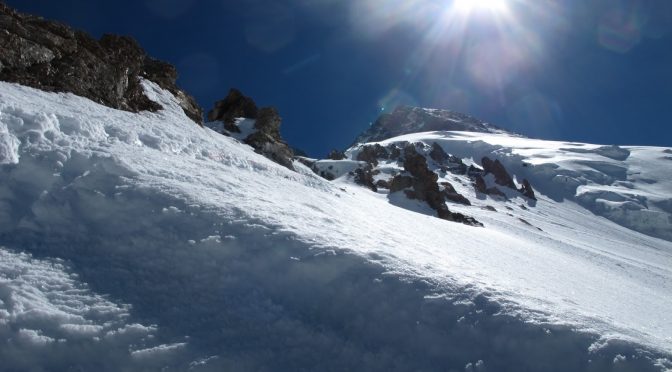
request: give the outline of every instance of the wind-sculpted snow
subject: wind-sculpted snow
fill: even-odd
[[[542,195],[536,207],[523,209],[512,202],[478,201],[496,206],[497,212],[476,208],[476,217],[485,224],[485,229],[455,224],[391,205],[385,196],[338,180],[331,184],[297,162],[295,173],[266,159],[236,140],[193,125],[169,94],[146,82],[147,95],[167,109],[154,113],[134,114],[113,110],[72,95],[48,93],[0,82],[0,123],[2,163],[0,177],[0,370],[151,370],[238,371],[355,370],[380,371],[658,371],[670,368],[672,330],[667,313],[672,306],[672,244],[634,232],[591,214],[572,202],[558,203]],[[522,217],[544,231],[519,222]]]

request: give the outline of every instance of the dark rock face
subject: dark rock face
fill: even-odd
[[[366,187],[370,189],[375,192],[377,191],[377,187],[375,183],[374,184],[373,174],[370,168],[365,169],[359,168],[354,171],[354,181],[358,184]]]
[[[413,186],[414,182],[412,177],[403,175],[397,175],[391,180],[389,189],[391,193],[400,191],[404,190]]]
[[[443,188],[442,192],[447,200],[460,204],[467,205],[471,206],[471,202],[464,196],[458,193],[455,189],[450,183],[446,182],[442,182],[441,185]]]
[[[404,166],[405,170],[411,176],[396,176],[392,181],[390,188],[390,193],[399,190],[403,190],[409,198],[421,200],[425,201],[431,208],[437,211],[437,216],[442,219],[477,226],[483,226],[479,222],[472,218],[459,213],[455,213],[450,211],[445,202],[445,194],[441,191],[437,182],[438,176],[428,168],[425,157],[418,153],[414,145],[408,145],[404,150]]]
[[[384,147],[379,144],[369,145],[363,146],[359,153],[357,155],[356,160],[360,161],[364,161],[374,166],[378,165],[379,159],[387,159],[389,156],[389,154],[385,147]]]
[[[495,160],[493,161],[487,157],[482,158],[482,165],[486,175],[490,173],[494,175],[496,183],[502,186],[508,187],[514,189],[516,189],[513,179],[506,170],[499,160]]]
[[[395,145],[392,145],[390,149],[389,155],[389,159],[394,160],[399,160],[401,157],[401,149]]]
[[[216,102],[214,108],[208,112],[207,117],[208,121],[222,121],[224,124],[224,128],[231,132],[240,133],[239,129],[234,123],[236,118],[247,118],[256,119],[259,111],[254,101],[249,97],[243,95],[239,90],[232,88],[224,99]]]
[[[522,185],[520,189],[519,190],[523,196],[533,200],[537,200],[534,192],[531,185],[527,179],[523,179]]]
[[[125,36],[105,35],[98,41],[83,32],[77,31],[57,22],[47,21],[39,17],[18,13],[0,2],[0,80],[21,84],[47,91],[70,92],[113,108],[136,112],[145,110],[154,111],[161,109],[159,104],[150,100],[144,93],[140,83],[140,78],[147,78],[175,95],[186,115],[199,124],[202,122],[202,111],[193,98],[176,86],[177,73],[173,66],[153,59],[147,55],[134,39]]]
[[[281,118],[275,108],[267,107],[259,110],[256,122],[254,127],[256,131],[243,140],[244,142],[252,146],[256,151],[270,159],[288,168],[293,170],[292,159],[294,155],[292,150],[281,138],[279,129],[281,124]]]
[[[445,172],[449,172],[462,175],[467,173],[467,167],[461,159],[455,156],[446,153],[441,146],[434,142],[432,146],[432,149],[429,153],[430,158],[435,162],[441,166],[441,170]]]
[[[390,189],[391,185],[389,184],[391,183],[386,180],[380,179],[375,184],[378,189]]]
[[[272,107],[257,108],[256,103],[237,89],[231,89],[226,97],[215,103],[215,107],[208,112],[208,121],[223,121],[224,129],[230,133],[240,133],[240,130],[235,123],[235,119],[242,118],[255,119],[254,132],[242,140],[251,146],[259,153],[281,165],[294,170],[293,163],[294,151],[282,138],[280,134],[280,128],[282,120],[276,108]]]
[[[328,160],[329,159],[334,160],[342,160],[346,158],[344,152],[334,149],[327,155]]]
[[[449,158],[449,155],[444,151],[442,147],[435,142],[434,142],[432,146],[432,150],[429,154],[432,159],[433,160],[438,163],[441,164],[445,163]]]
[[[474,189],[479,193],[506,198],[505,194],[495,186],[488,188],[484,179],[479,173],[471,178],[474,180]]]

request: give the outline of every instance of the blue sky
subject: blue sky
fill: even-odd
[[[289,143],[315,156],[324,156],[330,148],[344,148],[383,111],[391,110],[398,103],[462,111],[497,125],[533,137],[611,144],[653,145],[672,146],[672,2],[664,0],[318,0],[140,0],[101,1],[81,0],[6,0],[9,5],[23,11],[66,22],[97,37],[107,32],[134,36],[151,55],[177,65],[181,84],[207,110],[233,86],[252,96],[260,106],[276,105],[284,119],[282,132]]]

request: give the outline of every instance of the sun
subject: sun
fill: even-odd
[[[507,0],[454,0],[453,5],[454,9],[461,12],[468,13],[475,11],[486,11],[498,13],[503,12],[507,10]]]

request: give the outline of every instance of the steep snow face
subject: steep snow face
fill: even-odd
[[[355,143],[363,143],[379,141],[401,135],[420,132],[437,131],[469,131],[485,133],[503,133],[506,132],[490,124],[488,124],[468,115],[449,110],[424,108],[408,106],[398,106],[392,113],[381,115],[376,122],[356,139]]]
[[[344,177],[329,183],[298,162],[295,173],[261,156],[237,140],[193,125],[173,97],[150,82],[143,82],[148,97],[164,106],[163,112],[134,114],[110,109],[70,94],[47,93],[13,84],[0,83],[0,319],[0,370],[220,370],[523,371],[658,371],[671,368],[672,243],[635,232],[591,213],[574,201],[540,193],[535,207],[524,206],[517,195],[507,200],[474,197],[473,207],[451,205],[451,209],[473,214],[485,227],[473,227],[436,219],[419,203],[413,208],[398,208],[385,194],[354,186]],[[427,134],[413,138],[422,142],[441,141],[446,151],[468,159],[470,150],[504,148],[486,141],[516,138],[459,133]],[[470,188],[455,181],[455,188],[466,195]],[[508,152],[525,151],[526,146],[513,146]]]

